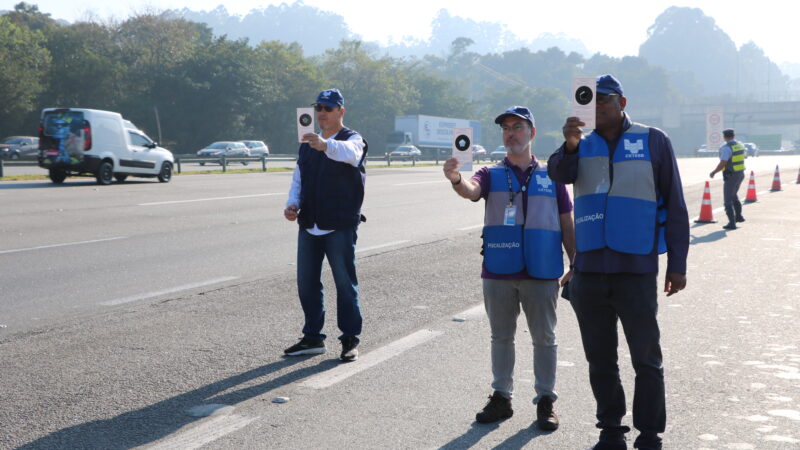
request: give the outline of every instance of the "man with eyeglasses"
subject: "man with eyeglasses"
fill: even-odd
[[[321,134],[309,133],[304,135],[284,212],[285,218],[299,223],[297,259],[297,280],[298,292],[305,319],[302,339],[284,351],[287,356],[321,354],[326,352],[323,330],[325,311],[321,273],[323,259],[327,258],[334,278],[337,294],[337,317],[342,348],[340,359],[346,362],[357,360],[362,326],[355,262],[355,250],[358,224],[366,220],[361,213],[365,183],[365,160],[368,150],[367,143],[358,132],[345,127],[343,123],[345,112],[343,95],[336,89],[328,89],[319,94],[315,103],[316,122],[321,130]]]
[[[679,171],[670,140],[661,130],[632,122],[625,111],[627,102],[621,83],[609,74],[596,78],[596,129],[586,137],[581,132],[585,123],[576,117],[569,117],[563,128],[565,143],[549,158],[548,171],[554,181],[574,184],[576,245],[575,272],[569,286],[570,301],[577,317],[589,370],[590,382],[597,405],[596,415],[601,433],[594,450],[623,450],[627,448],[625,434],[631,429],[621,424],[627,409],[617,361],[617,320],[622,323],[635,373],[633,424],[640,432],[633,446],[640,449],[662,449],[660,434],[664,432],[666,420],[665,396],[659,326],[657,320],[657,278],[659,253],[668,253],[664,290],[670,297],[686,287],[686,262],[689,244],[689,224]]]
[[[476,414],[476,422],[489,423],[513,416],[511,404],[515,358],[515,335],[520,306],[524,312],[533,343],[533,364],[536,394],[532,402],[538,406],[536,424],[541,430],[552,431],[558,428],[559,420],[552,407],[558,396],[555,390],[557,358],[555,330],[557,320],[556,309],[560,276],[562,286],[571,278],[571,270],[564,275],[562,245],[571,264],[574,253],[574,236],[571,201],[564,185],[554,182],[548,177],[546,166],[538,161],[530,150],[536,132],[534,118],[528,107],[514,106],[498,116],[495,121],[501,128],[507,154],[503,161],[494,166],[481,168],[469,179],[462,178],[457,159],[451,158],[444,165],[444,174],[458,195],[473,201],[485,199],[485,215],[483,233],[483,260],[482,271],[484,304],[489,320],[491,335],[492,394],[483,410]]]

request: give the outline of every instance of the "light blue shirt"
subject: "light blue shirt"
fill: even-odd
[[[719,159],[722,161],[729,161],[732,157],[732,150],[730,145],[726,142],[727,143],[720,147],[719,152]]]

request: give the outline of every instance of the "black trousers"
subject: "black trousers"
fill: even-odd
[[[597,426],[607,433],[624,432],[629,428],[620,425],[626,411],[625,396],[619,373],[617,348],[618,344],[617,321],[621,322],[628,345],[635,374],[635,381],[633,405],[633,426],[645,434],[664,433],[666,420],[665,396],[660,335],[657,319],[657,274],[609,274],[576,272],[569,285],[571,300],[579,325],[586,358],[589,364],[591,385],[597,405]]]

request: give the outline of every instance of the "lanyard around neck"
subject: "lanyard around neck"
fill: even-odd
[[[534,171],[534,167],[531,167],[528,175],[525,181],[521,186],[520,191],[514,192],[511,177],[511,171],[508,165],[504,162],[505,171],[506,171],[509,193],[509,205],[513,204],[516,195],[522,192],[526,191],[532,175]]]

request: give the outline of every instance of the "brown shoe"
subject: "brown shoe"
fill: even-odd
[[[539,429],[546,431],[555,431],[559,426],[559,420],[553,409],[553,400],[549,397],[542,397],[537,404],[537,419],[536,423]]]

